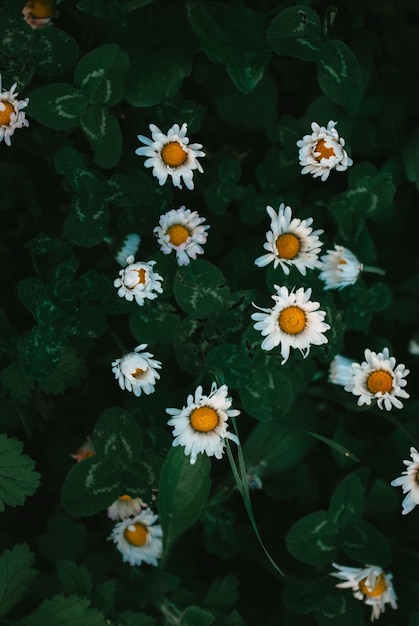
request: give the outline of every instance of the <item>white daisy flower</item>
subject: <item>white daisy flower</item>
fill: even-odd
[[[417,337],[410,340],[408,346],[408,350],[411,355],[418,356],[419,354],[419,345],[417,338]]]
[[[292,218],[292,209],[281,202],[278,213],[270,206],[265,207],[271,219],[271,230],[266,233],[266,242],[263,247],[269,252],[255,259],[255,263],[259,268],[273,262],[275,270],[279,264],[286,275],[290,273],[289,266],[295,266],[302,275],[306,275],[306,269],[313,269],[321,266],[318,255],[323,244],[318,237],[324,230],[314,230],[310,227],[314,219],[310,218],[303,220]]]
[[[14,93],[18,83],[14,83],[9,91],[2,88],[2,77],[0,72],[0,142],[4,140],[7,146],[11,146],[11,137],[16,129],[29,126],[29,122],[26,118],[25,113],[21,110],[28,105],[29,99],[18,100],[18,93]]]
[[[143,502],[140,498],[133,498],[128,495],[122,495],[108,508],[107,513],[108,517],[113,520],[122,520],[132,516],[138,515],[143,509],[147,508],[147,504]]]
[[[329,382],[336,385],[345,386],[351,382],[353,373],[352,369],[353,359],[350,359],[342,355],[336,355],[330,364],[329,369]]]
[[[162,554],[162,530],[160,525],[155,524],[159,517],[148,508],[134,517],[123,520],[115,525],[108,540],[113,540],[117,548],[122,554],[123,561],[128,563],[132,566],[139,565],[143,562],[154,566],[158,566],[158,560]]]
[[[342,246],[334,244],[335,250],[328,250],[321,258],[321,271],[319,277],[325,283],[324,290],[335,289],[341,289],[356,282],[363,269],[363,265],[350,250]]]
[[[403,510],[401,514],[406,515],[413,510],[415,506],[419,504],[419,452],[414,447],[410,447],[410,455],[413,461],[405,460],[402,462],[407,466],[407,470],[403,471],[401,476],[391,481],[391,486],[401,486],[402,488],[403,494],[407,494],[402,503]]]
[[[137,234],[133,233],[129,233],[125,238],[122,246],[115,256],[116,261],[118,262],[121,267],[125,267],[127,262],[127,258],[133,256],[137,253],[139,245],[141,241],[141,237]]]
[[[209,456],[214,456],[218,459],[222,458],[225,445],[225,439],[229,439],[239,445],[238,437],[228,431],[228,418],[238,416],[241,412],[231,408],[232,400],[228,395],[228,389],[225,384],[218,388],[213,382],[209,396],[203,394],[202,385],[196,388],[194,396],[190,394],[187,398],[187,405],[181,409],[171,408],[166,409],[167,414],[173,416],[167,423],[174,427],[173,434],[174,438],[172,446],[184,446],[185,455],[190,455],[190,463],[195,464],[198,453],[205,453]]]
[[[312,134],[304,136],[302,140],[296,141],[299,148],[299,161],[302,168],[302,174],[310,173],[314,178],[321,177],[322,182],[327,179],[332,169],[343,171],[353,164],[352,160],[348,155],[344,147],[345,143],[344,139],[339,136],[335,128],[337,122],[330,120],[327,125],[327,127],[321,126],[315,122],[311,123]]]
[[[196,157],[204,157],[205,153],[201,149],[203,144],[195,143],[189,145],[189,139],[186,135],[188,126],[185,122],[181,127],[176,123],[169,129],[166,136],[155,124],[148,125],[152,134],[152,139],[142,135],[138,135],[138,139],[147,146],[136,149],[135,154],[148,157],[144,163],[145,167],[152,167],[154,176],[158,179],[160,185],[164,185],[169,175],[175,187],[182,188],[181,178],[187,188],[191,190],[194,188],[193,177],[193,171],[197,170],[202,173],[203,169]]]
[[[202,225],[206,218],[200,217],[196,211],[192,212],[183,205],[178,209],[172,209],[160,217],[159,226],[155,227],[153,231],[161,247],[161,251],[166,255],[175,250],[177,262],[180,266],[189,264],[191,259],[196,259],[198,254],[203,254],[204,250],[201,244],[205,244],[207,239],[207,232],[209,225]]]
[[[290,348],[299,349],[305,359],[308,355],[311,345],[322,345],[328,341],[324,334],[331,327],[324,320],[326,315],[325,311],[319,311],[320,303],[310,301],[312,290],[301,287],[294,291],[289,292],[287,288],[274,285],[277,292],[272,298],[276,305],[271,309],[254,306],[263,313],[254,313],[250,316],[256,323],[253,328],[260,331],[265,338],[261,344],[261,348],[268,351],[279,345],[281,346],[282,364],[286,362],[290,353]]]
[[[57,16],[56,7],[56,2],[53,0],[29,0],[23,8],[22,13],[26,22],[34,29],[42,28],[48,25],[52,25],[52,19]]]
[[[409,398],[409,394],[403,389],[407,384],[405,377],[409,374],[409,370],[403,364],[399,364],[396,368],[396,361],[394,357],[389,357],[389,348],[384,348],[382,353],[375,353],[368,349],[365,350],[365,361],[360,364],[356,363],[352,363],[352,376],[350,381],[344,387],[346,391],[351,392],[358,397],[357,403],[360,407],[365,404],[370,405],[375,399],[379,408],[389,411],[394,407],[403,409],[403,405],[399,398]]]
[[[120,388],[132,392],[138,397],[143,393],[148,395],[154,392],[156,381],[160,378],[160,374],[156,370],[161,368],[161,362],[153,358],[153,355],[149,352],[142,352],[147,346],[147,344],[141,344],[136,347],[133,352],[127,353],[123,357],[112,362],[112,371],[118,381]]]
[[[352,590],[355,598],[361,600],[367,605],[372,607],[371,622],[379,618],[381,613],[385,613],[385,605],[390,604],[393,609],[397,609],[397,597],[392,584],[392,574],[384,571],[381,567],[367,565],[363,568],[345,567],[332,562],[332,565],[339,571],[331,573],[332,576],[344,581],[335,586],[339,588],[347,588]]]
[[[127,266],[118,272],[120,277],[114,281],[114,286],[118,288],[118,296],[129,301],[135,300],[142,307],[146,298],[152,300],[157,298],[157,294],[163,292],[161,285],[163,278],[151,268],[155,265],[155,261],[143,262],[134,262],[134,256],[129,256],[126,260]]]

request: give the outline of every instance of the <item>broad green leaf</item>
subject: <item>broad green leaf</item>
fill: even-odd
[[[222,609],[231,608],[236,604],[239,596],[239,578],[233,574],[229,574],[222,578],[216,578],[212,583],[205,597],[204,604],[207,607]]]
[[[0,617],[6,615],[10,610],[14,606],[27,594],[29,585],[36,576],[38,572],[32,568],[35,559],[34,554],[30,552],[26,544],[16,544],[12,550],[5,550],[0,556]],[[1,488],[1,475],[0,477],[0,490]]]
[[[40,555],[55,567],[59,561],[64,559],[68,561],[81,559],[86,552],[86,548],[88,537],[88,532],[84,524],[65,514],[60,508],[50,515],[47,521],[46,533],[37,537],[37,544]]]
[[[101,105],[97,104],[89,107],[83,114],[80,119],[80,124],[94,152],[94,162],[101,167],[108,168],[115,166],[120,158],[122,150],[122,138],[117,119],[108,113],[107,109]]]
[[[117,586],[117,580],[113,578],[106,581],[100,584],[95,586],[92,598],[92,605],[106,614],[108,614],[115,609],[115,605]]]
[[[56,321],[62,315],[62,311],[59,307],[55,305],[49,297],[44,284],[41,280],[34,278],[23,278],[18,284],[18,295],[23,304],[30,310],[36,321],[42,324],[50,324]]]
[[[56,395],[61,395],[69,387],[75,387],[79,385],[83,379],[87,376],[89,371],[84,358],[80,357],[72,346],[65,347],[61,356],[61,360],[53,374],[47,378],[39,382],[40,389],[46,393]]]
[[[265,42],[264,32],[265,24],[261,16],[249,8],[236,4],[226,5],[219,2],[204,3],[196,0],[187,3],[187,12],[189,21],[209,59],[216,63],[223,63],[236,87],[242,92],[247,93],[251,91],[261,79],[270,59],[270,52]]]
[[[180,618],[179,626],[209,626],[215,621],[215,617],[209,612],[200,608],[194,605],[187,608],[182,614]]]
[[[380,282],[376,282],[368,289],[368,293],[369,301],[370,306],[373,311],[380,311],[384,310],[389,307],[393,300],[393,296],[391,288],[385,283]]]
[[[192,261],[189,265],[180,267],[175,276],[174,289],[174,296],[179,306],[186,312],[197,317],[205,317],[212,313],[224,309],[230,297],[230,291],[224,276],[218,268],[206,260],[197,259]]]
[[[396,191],[391,174],[382,172],[375,175],[369,174],[356,178],[356,182],[350,185],[352,187],[344,194],[348,203],[352,210],[361,215],[370,218],[374,218],[381,215],[392,203],[394,195]]]
[[[245,386],[239,388],[240,397],[246,412],[261,422],[268,422],[277,419],[288,411],[294,398],[293,388],[290,380],[283,372],[276,368],[265,369],[256,367],[250,372]]]
[[[124,21],[123,20],[124,16],[122,12],[128,12],[149,4],[154,0],[124,0],[123,4],[120,0],[79,0],[77,7],[79,10],[100,18]]]
[[[4,391],[9,393],[14,400],[14,401],[23,403],[29,401],[34,385],[33,381],[26,376],[22,371],[18,363],[14,362],[3,369],[0,375],[1,381]]]
[[[101,415],[96,423],[93,435],[93,442],[97,454],[115,461],[115,457],[125,458],[129,461],[134,460],[142,449],[142,439],[141,432],[136,421],[129,412],[116,407],[112,407],[105,410]]]
[[[364,520],[360,520],[355,523],[350,524],[343,529],[340,539],[340,549],[351,559],[359,562],[378,565],[384,567],[388,566],[392,558],[392,554],[391,549],[383,533]]]
[[[77,245],[83,247],[91,247],[97,245],[103,241],[107,234],[109,211],[107,205],[104,201],[99,200],[92,194],[86,194],[82,195],[74,195],[70,204],[70,211],[64,222],[64,232],[71,241]]]
[[[72,595],[91,599],[92,589],[92,581],[88,570],[83,565],[77,565],[74,561],[64,560],[60,560],[57,566],[57,574],[60,580],[62,590],[66,596]]]
[[[33,495],[36,491],[39,485],[40,479],[40,474],[34,470],[35,464],[33,460],[25,454],[22,454],[23,444],[14,437],[9,438],[4,434],[0,434],[0,512],[5,510],[5,505],[13,507],[21,505],[25,502],[27,496]]]
[[[330,504],[328,514],[328,519],[335,525],[341,527],[345,527],[354,523],[363,514],[364,506],[364,489],[357,474],[352,473],[342,480],[333,495]]]
[[[276,54],[291,56],[300,59],[310,61],[315,61],[318,57],[321,44],[321,24],[317,13],[306,5],[297,5],[285,9],[279,12],[277,16],[273,19],[268,28],[266,34],[269,45]]]
[[[195,464],[190,464],[190,455],[185,455],[183,447],[177,447],[170,450],[161,473],[159,491],[159,505],[160,521],[163,531],[163,559],[166,559],[176,539],[197,521],[208,496],[211,482],[209,478],[210,462],[208,457],[203,453],[199,453]]]
[[[88,106],[88,102],[84,94],[79,90],[67,83],[54,83],[40,87],[29,94],[29,104],[26,110],[28,114],[38,122],[46,126],[55,130],[67,130],[72,128],[80,123],[80,119]]]
[[[56,173],[64,175],[74,191],[82,194],[93,193],[99,182],[98,176],[89,168],[86,156],[77,150],[66,146],[60,149],[55,155],[54,161]]]
[[[180,366],[185,370],[194,374],[205,366],[206,357],[209,350],[220,341],[220,337],[209,320],[195,319],[187,317],[180,324],[174,339],[174,347],[176,358]]]
[[[331,40],[323,43],[320,52],[320,56],[317,62],[318,83],[323,92],[334,102],[338,104],[349,105],[359,100],[361,93],[361,71],[356,57],[344,42],[337,40]]]
[[[51,76],[62,74],[73,66],[77,60],[79,51],[77,42],[66,32],[56,27],[35,30],[35,37],[32,51],[36,66],[36,71],[41,74]]]
[[[114,175],[106,181],[105,188],[105,197],[107,201],[118,207],[131,207],[138,205],[138,199],[143,190],[143,181],[140,176],[135,177],[130,177],[123,173],[119,173]]]
[[[180,323],[180,318],[175,307],[166,302],[160,302],[156,301],[152,307],[137,307],[131,311],[129,318],[129,327],[134,337],[140,342],[144,342],[149,345],[153,345],[158,342],[170,343],[177,334],[178,327]]]
[[[101,103],[113,106],[122,100],[125,77],[128,71],[129,63],[127,54],[115,44],[111,43],[100,46],[89,52],[81,59],[75,69],[74,78],[75,86],[79,88],[87,97],[90,103],[95,104]]]
[[[251,374],[251,363],[245,360],[240,352],[239,347],[233,344],[227,343],[215,347],[208,353],[207,360],[207,366],[208,370],[214,369],[222,371],[225,384],[230,388],[238,388],[247,386],[249,378]]]
[[[0,51],[9,57],[12,57],[26,51],[30,47],[34,37],[34,31],[28,27],[22,18],[17,12],[13,14],[4,8],[0,10]],[[9,89],[11,85],[5,85],[3,81],[3,87]]]
[[[52,597],[46,600],[34,611],[29,615],[21,619],[20,623],[25,626],[82,626],[107,626],[108,622],[103,615],[98,610],[91,608],[89,600],[75,596],[65,597],[61,594]]]
[[[26,376],[38,381],[46,379],[54,373],[61,360],[65,342],[60,329],[53,326],[36,325],[32,329],[29,334],[20,347],[18,359],[19,365]]]
[[[318,566],[329,564],[335,560],[338,554],[338,529],[328,519],[328,514],[324,511],[317,511],[300,519],[292,526],[287,535],[286,541],[289,552],[295,557],[305,563]]]

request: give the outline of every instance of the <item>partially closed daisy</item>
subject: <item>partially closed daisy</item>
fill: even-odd
[[[363,269],[363,265],[349,249],[339,245],[335,245],[333,250],[329,250],[321,258],[321,271],[319,277],[325,283],[324,290],[335,289],[341,289],[356,282]]]
[[[330,364],[329,371],[329,382],[337,385],[344,386],[350,383],[352,379],[353,373],[352,367],[354,360],[346,357],[342,355],[336,355]]]
[[[345,143],[344,139],[339,136],[335,128],[337,122],[330,120],[327,125],[327,127],[321,126],[315,122],[311,123],[312,134],[305,135],[302,140],[296,141],[299,148],[299,161],[302,168],[302,174],[310,173],[314,178],[321,177],[322,182],[327,179],[332,169],[343,171],[353,164],[352,160],[348,155],[344,147]]]
[[[265,338],[261,345],[261,349],[270,351],[280,344],[283,359],[282,364],[286,362],[289,356],[291,348],[299,349],[304,358],[308,355],[311,345],[321,345],[327,343],[327,338],[323,333],[331,328],[325,321],[326,313],[320,310],[320,303],[311,301],[311,289],[300,288],[289,292],[287,288],[274,285],[277,292],[272,298],[276,305],[271,309],[256,307],[263,313],[255,312],[250,317],[255,321],[254,328],[260,331]]]
[[[112,370],[122,390],[126,389],[128,391],[133,392],[135,396],[139,397],[143,393],[148,395],[154,392],[156,381],[160,378],[160,374],[156,370],[161,368],[161,362],[153,358],[152,353],[143,351],[147,346],[147,344],[140,344],[135,348],[133,352],[127,353],[123,357],[112,362]]]
[[[25,21],[34,29],[42,28],[48,25],[52,25],[52,19],[57,16],[56,7],[56,2],[53,0],[28,0],[22,11]]]
[[[402,488],[403,494],[407,494],[402,503],[402,514],[406,515],[414,509],[419,503],[419,452],[414,447],[410,447],[410,454],[412,461],[404,460],[403,463],[407,466],[407,470],[403,471],[401,476],[391,481],[391,486],[401,486]]]
[[[189,190],[194,189],[193,172],[197,170],[202,173],[203,169],[198,161],[198,157],[204,157],[205,153],[201,150],[202,144],[197,143],[189,144],[189,139],[186,135],[188,126],[185,122],[181,127],[175,123],[165,135],[155,124],[148,125],[152,134],[152,139],[142,135],[138,135],[138,139],[146,146],[139,148],[134,152],[138,155],[148,157],[144,163],[145,167],[153,168],[153,174],[158,180],[160,185],[164,185],[169,175],[175,187],[182,188],[181,179]]]
[[[272,262],[275,269],[280,265],[285,274],[289,275],[289,266],[295,266],[301,274],[306,275],[306,269],[313,269],[321,266],[318,255],[323,244],[318,237],[324,230],[314,230],[310,227],[314,219],[310,218],[303,220],[292,218],[292,209],[281,202],[278,213],[270,206],[265,207],[271,219],[271,230],[266,233],[266,242],[263,246],[268,253],[263,255],[255,260],[255,264],[260,267],[265,266]]]
[[[367,565],[363,568],[345,567],[332,562],[332,565],[339,571],[331,573],[332,576],[344,581],[335,586],[339,588],[347,588],[352,590],[355,598],[361,600],[367,605],[372,607],[371,622],[379,618],[381,614],[385,612],[385,605],[390,604],[393,609],[397,609],[397,597],[392,584],[392,574],[384,571],[381,567]]]
[[[154,300],[158,294],[163,292],[161,285],[163,279],[158,273],[153,271],[155,261],[143,262],[134,262],[134,256],[129,256],[126,260],[127,266],[119,271],[119,277],[114,282],[114,286],[118,288],[118,296],[129,301],[135,300],[141,307],[146,299]]]
[[[218,388],[214,382],[209,395],[204,395],[202,386],[197,387],[194,395],[187,396],[187,405],[181,409],[171,408],[166,409],[167,413],[173,417],[167,423],[174,427],[173,434],[174,438],[172,446],[184,446],[185,455],[190,455],[190,463],[195,464],[198,453],[202,453],[221,459],[224,451],[225,439],[229,439],[239,445],[238,437],[228,431],[228,425],[227,421],[229,417],[236,417],[241,412],[231,408],[232,400],[228,395],[228,389],[225,384]]]
[[[117,549],[121,552],[123,561],[128,563],[132,566],[139,565],[143,562],[154,566],[158,566],[158,560],[162,554],[162,530],[159,524],[154,524],[159,518],[148,508],[134,517],[129,518],[117,523],[108,539],[113,541],[116,545]]]
[[[28,105],[29,99],[18,100],[18,93],[15,93],[17,83],[13,84],[9,91],[2,88],[2,77],[0,72],[0,143],[4,140],[6,145],[11,146],[11,137],[16,129],[27,127],[29,123],[25,116],[25,112],[22,110]]]
[[[409,374],[409,370],[403,364],[399,364],[396,368],[396,361],[394,357],[389,357],[389,348],[384,348],[382,353],[376,353],[368,349],[364,352],[366,360],[360,364],[356,363],[352,363],[352,376],[345,388],[346,391],[351,392],[358,397],[357,403],[360,407],[365,404],[370,405],[376,401],[379,408],[389,411],[393,408],[403,408],[403,404],[399,398],[409,398],[409,394],[403,389],[407,384],[405,377]]]
[[[143,509],[147,508],[147,504],[146,504],[139,498],[133,498],[126,494],[121,496],[108,508],[107,513],[108,517],[113,520],[122,520],[139,514]]]
[[[203,254],[204,250],[202,245],[206,243],[209,225],[202,225],[206,218],[200,217],[196,211],[191,211],[182,205],[179,209],[172,209],[160,217],[159,226],[155,227],[153,231],[156,236],[164,254],[170,254],[174,249],[177,261],[180,266],[189,264],[191,259],[196,259],[198,254]]]

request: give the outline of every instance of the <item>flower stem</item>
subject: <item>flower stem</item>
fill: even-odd
[[[124,355],[125,354],[129,352],[129,351],[122,341],[120,340],[118,336],[108,323],[107,328],[107,330],[109,334],[118,346]]]
[[[385,276],[386,273],[384,269],[373,266],[364,265],[363,267],[363,271],[366,272],[374,273]]]

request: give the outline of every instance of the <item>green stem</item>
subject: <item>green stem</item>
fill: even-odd
[[[364,265],[363,267],[363,271],[366,272],[375,273],[384,276],[386,273],[384,269],[373,266]]]
[[[107,330],[109,334],[118,346],[124,355],[125,354],[129,352],[129,351],[122,341],[120,339],[113,329],[112,329],[110,325],[108,324],[107,326]]]

